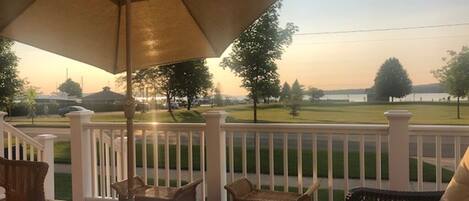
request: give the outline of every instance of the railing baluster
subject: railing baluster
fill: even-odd
[[[105,157],[105,164],[104,162],[105,168],[105,175],[106,181],[105,179],[106,193],[106,197],[110,197],[111,195],[111,187],[110,189],[111,182],[110,157],[110,148],[108,143],[105,143],[104,145],[105,151],[104,149]]]
[[[205,135],[204,131],[201,131],[200,134],[200,170],[202,174],[203,183],[202,184],[202,199],[200,200],[205,200],[206,196],[206,187],[205,170]]]
[[[333,166],[332,155],[333,151],[332,146],[332,136],[330,133],[328,136],[327,142],[328,146],[327,150],[328,160],[328,197],[329,201],[333,201]]]
[[[124,142],[125,138],[124,134],[124,130],[122,128],[120,131],[120,149],[121,166],[120,171],[121,169],[121,179],[123,180],[127,178],[127,174],[126,167],[127,167],[126,160],[126,155],[125,150],[126,152],[126,146]]]
[[[287,192],[289,191],[288,170],[288,136],[285,132],[283,135],[283,157],[284,181],[284,191]]]
[[[158,140],[159,134],[158,136],[158,132],[155,128],[155,131],[152,137],[153,143],[153,158],[154,156],[153,165],[153,171],[154,184],[155,186],[159,186],[159,148]]]
[[[235,172],[234,167],[234,136],[234,132],[231,132],[231,134],[228,133],[229,137],[229,162],[230,176],[231,182],[233,182],[235,181],[234,172]]]
[[[163,132],[165,133],[165,183],[166,187],[169,187],[170,185],[170,166],[169,155],[170,157],[169,150],[169,135],[168,131]]]
[[[315,134],[313,134],[312,139],[312,153],[313,171],[313,182],[317,182],[318,180],[317,163],[317,135]],[[318,201],[318,194],[316,190],[313,194],[313,200],[316,201]]]
[[[25,160],[26,162],[27,158],[27,143],[24,139],[23,141],[23,150],[22,148],[23,152],[23,160]],[[4,155],[0,156],[3,157],[3,156]],[[1,137],[3,137],[2,135]]]
[[[418,190],[421,191],[423,190],[423,161],[422,159],[423,155],[422,138],[424,137],[420,136],[416,136],[417,140],[417,180]]]
[[[242,138],[242,163],[243,167],[242,172],[243,170],[243,176],[246,177],[247,177],[247,154],[246,137],[246,133],[243,133]]]
[[[180,187],[181,185],[181,146],[180,131],[177,131],[176,134],[176,169],[177,183],[177,187]]]
[[[89,134],[90,132],[90,145],[91,151],[90,149],[91,157],[90,155],[91,161],[91,180],[92,178],[91,185],[92,195],[93,197],[97,197],[98,187],[97,168],[97,164],[96,155],[97,157],[96,148],[97,144],[96,143],[96,137],[94,133],[94,130],[90,129]]]
[[[442,184],[441,171],[441,136],[436,136],[436,172],[436,189],[437,191],[441,190],[441,182]]]
[[[20,160],[20,149],[19,140],[17,136],[15,136],[15,160]]]
[[[344,192],[348,192],[349,190],[349,137],[347,133],[344,137],[343,146],[344,164]],[[347,193],[344,193],[344,196],[347,196]]]
[[[256,132],[255,135],[255,156],[256,162],[255,160],[256,168],[256,178],[257,182],[256,182],[258,190],[259,189],[261,189],[261,179],[260,162],[261,158],[260,157],[260,133]]]
[[[115,156],[116,152],[115,151],[115,147],[114,143],[115,137],[114,130],[110,130],[111,139],[110,146],[111,151],[110,149],[111,156],[110,161],[111,175],[111,179],[110,184],[114,183],[117,181],[116,176],[116,160]],[[111,197],[114,198],[116,197],[116,194],[114,190],[111,190]]]
[[[103,131],[104,130],[100,129],[99,134],[99,156],[100,182],[100,193],[101,197],[103,197],[105,196],[104,191],[105,193],[105,182],[104,171],[105,173],[104,166],[104,146]]]
[[[275,179],[274,164],[274,143],[273,141],[274,135],[275,134],[271,133],[269,135],[269,164],[270,182],[270,190],[274,191],[275,183],[274,177]]]
[[[148,172],[147,168],[148,164],[147,159],[147,139],[146,130],[143,130],[142,133],[143,140],[142,145],[142,161],[143,175],[143,179],[145,184],[148,184]]]
[[[10,132],[9,131],[7,135],[7,139],[8,155],[8,159],[11,160],[12,160],[12,137]]]
[[[192,131],[189,131],[188,136],[188,162],[189,176],[189,180],[191,183],[194,179],[193,174],[193,135]]]
[[[30,161],[34,161],[34,146],[30,145]]]
[[[365,187],[365,137],[364,135],[360,135],[360,139],[359,144],[360,148],[359,152],[360,172],[360,183],[361,187]]]
[[[381,189],[382,187],[382,181],[381,176],[382,178],[381,171],[381,135],[379,132],[376,136],[376,172],[376,176],[377,188]]]
[[[302,164],[302,135],[303,134],[299,133],[297,135],[297,181],[298,193],[301,194],[303,193],[303,183]]]

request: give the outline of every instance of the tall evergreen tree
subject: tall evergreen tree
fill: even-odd
[[[411,93],[412,89],[412,81],[410,80],[406,71],[401,64],[398,59],[393,57],[386,60],[382,65],[379,70],[377,74],[375,79],[374,88],[376,92],[377,97],[385,97],[387,101],[391,96],[391,100],[394,101],[394,98],[401,98]]]
[[[281,90],[280,94],[280,98],[279,101],[284,103],[288,102],[288,101],[290,94],[291,87],[290,86],[287,82],[284,82],[284,83]]]
[[[290,114],[294,117],[299,116],[299,112],[301,104],[303,100],[304,90],[302,84],[301,86],[298,80],[295,80],[295,81],[292,85],[290,93],[289,100]]]
[[[228,57],[224,58],[221,64],[222,67],[231,69],[236,75],[242,78],[242,87],[246,88],[249,92],[249,96],[253,103],[253,116],[254,122],[257,122],[257,105],[262,97],[261,90],[267,86],[275,83],[279,76],[277,70],[276,60],[280,59],[285,47],[290,44],[292,40],[292,35],[299,29],[293,24],[288,22],[285,28],[281,28],[279,24],[279,10],[281,7],[281,2],[279,1],[272,6],[269,10],[235,40],[232,47],[232,51]]]
[[[19,58],[15,54],[12,50],[13,41],[2,37],[0,37],[0,110],[4,110],[3,111],[11,109],[11,107],[13,100],[16,95],[20,94],[23,88],[24,82],[23,80],[19,78],[18,73],[17,66]]]
[[[434,75],[446,89],[449,94],[457,97],[457,118],[459,119],[461,118],[460,111],[460,99],[468,95],[469,91],[469,47],[463,47],[461,51],[458,53],[454,51],[448,51],[449,57],[443,59],[446,63],[446,65],[435,71],[433,71]]]

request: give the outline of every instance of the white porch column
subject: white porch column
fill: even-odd
[[[8,113],[0,111],[0,156],[3,157],[4,157],[4,121],[5,123],[4,118],[7,114]]]
[[[409,121],[413,114],[406,110],[392,110],[384,113],[389,122],[389,184],[390,190],[408,190],[410,177],[409,176]]]
[[[92,192],[91,163],[91,154],[90,133],[88,129],[84,129],[83,124],[89,123],[92,116],[95,113],[91,111],[79,111],[75,112],[71,112],[66,115],[70,119],[71,141],[71,159],[72,167],[71,165],[72,173],[72,200],[83,200],[92,196]]]
[[[203,114],[206,121],[205,137],[206,139],[206,158],[207,168],[206,174],[207,194],[207,201],[226,201],[226,193],[224,187],[226,184],[226,158],[225,133],[221,127],[225,122],[227,115],[226,111],[210,111]]]
[[[43,156],[43,161],[47,163],[49,167],[45,180],[44,185],[45,196],[46,200],[55,200],[54,173],[55,173],[54,166],[54,140],[57,136],[50,134],[45,134],[37,136],[34,138],[39,141],[44,147]]]

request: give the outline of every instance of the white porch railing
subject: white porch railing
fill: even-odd
[[[32,138],[11,125],[4,121],[4,116],[8,113],[0,112],[0,156],[12,160],[18,160],[41,161],[48,163],[49,167],[46,177],[44,187],[46,199],[50,200],[54,200],[55,193],[54,186],[54,140],[55,136],[47,134],[37,136],[36,138]],[[3,188],[0,192],[0,198],[4,193]]]
[[[443,190],[445,183],[442,179],[442,171],[449,171],[442,161],[447,162],[448,136],[454,145],[454,156],[451,165],[456,165],[460,158],[461,149],[466,148],[460,139],[469,135],[469,127],[459,126],[409,126],[410,113],[406,111],[392,111],[384,113],[390,124],[383,125],[337,124],[253,124],[225,123],[226,112],[211,112],[204,114],[207,123],[186,124],[174,123],[169,124],[147,123],[135,123],[137,153],[136,173],[150,184],[164,186],[180,186],[184,183],[200,177],[204,179],[199,199],[211,201],[226,200],[224,185],[240,177],[248,177],[260,188],[287,191],[294,187],[300,193],[314,181],[321,181],[321,192],[325,190],[328,200],[334,200],[334,192],[340,190],[345,192],[354,187],[363,186],[396,190],[429,190],[428,185],[434,185],[433,189]],[[92,112],[75,112],[68,115],[71,119],[73,200],[101,200],[116,199],[116,193],[110,189],[110,184],[127,178],[126,143],[125,124],[105,123],[90,123]],[[435,167],[436,181],[429,181],[424,178],[424,166]],[[409,160],[417,160],[416,181],[411,181],[409,165]],[[433,144],[437,153],[430,155],[425,147]],[[434,138],[433,143],[425,138]],[[358,168],[358,173],[350,176]],[[344,171],[336,175],[339,169]],[[318,192],[314,197],[318,201]],[[442,146],[445,151],[442,156]]]

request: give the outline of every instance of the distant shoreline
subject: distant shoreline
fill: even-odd
[[[432,84],[427,84],[415,85],[414,84],[412,93],[446,93],[443,87],[438,83],[430,83]],[[349,94],[366,94],[367,89],[365,88],[360,88],[356,89],[346,89],[328,90],[324,90],[325,95],[330,95]]]

